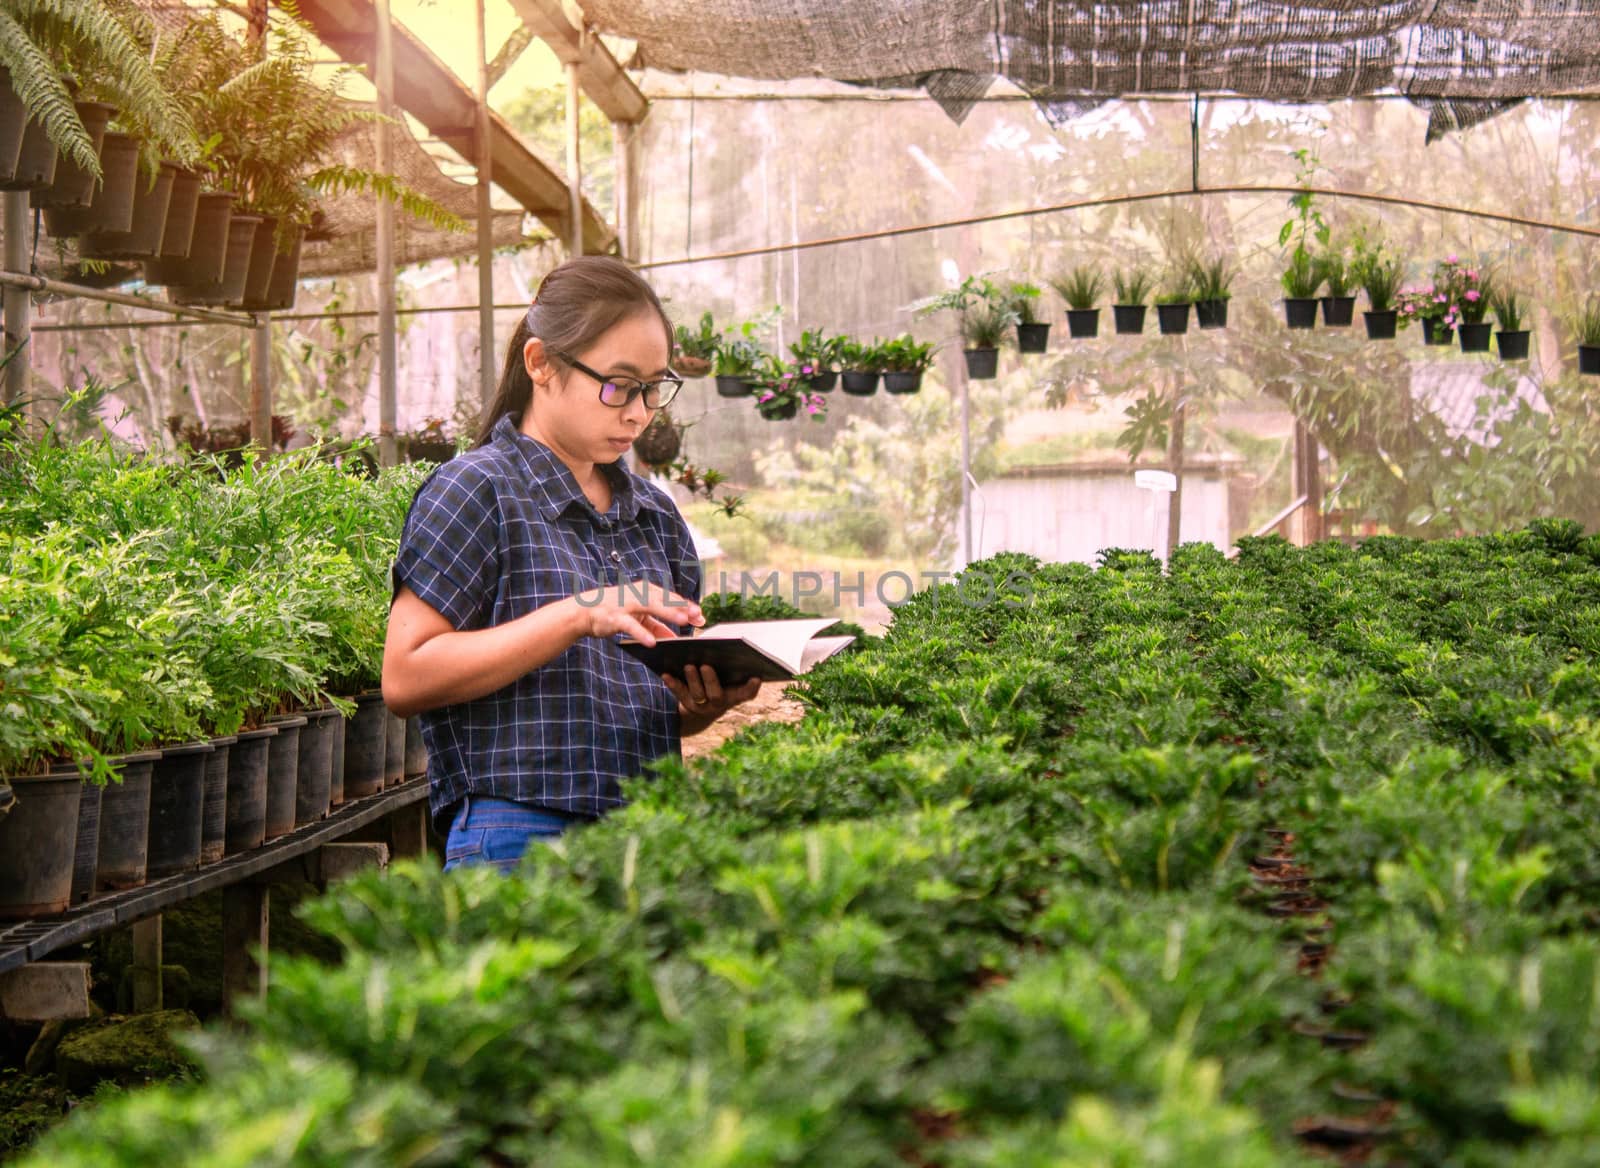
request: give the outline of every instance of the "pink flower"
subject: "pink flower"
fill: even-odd
[[[1437,295],[1433,298],[1435,303],[1444,303],[1447,301],[1447,297],[1443,295]]]
[[[802,366],[801,371],[803,375],[811,375],[814,371],[814,367],[808,364]]]
[[[1480,299],[1480,292],[1476,290],[1470,290],[1466,292],[1465,297],[1468,301],[1475,302]]]
[[[768,389],[762,391],[758,396],[757,400],[761,403],[765,403],[773,399],[776,395],[772,390]]]
[[[1479,277],[1478,271],[1475,269],[1468,269],[1466,272],[1467,279],[1471,281],[1476,281]]]
[[[1459,260],[1457,255],[1452,254],[1447,257],[1447,263],[1453,265],[1457,264]]]

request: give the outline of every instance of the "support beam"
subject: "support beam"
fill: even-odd
[[[947,361],[959,384],[960,419],[961,423],[961,459],[960,463],[961,489],[961,557],[960,570],[964,571],[972,563],[977,551],[973,545],[972,505],[970,379],[966,370],[964,356],[958,351],[952,351],[947,354]]]
[[[477,252],[479,295],[479,363],[480,397],[484,410],[488,409],[496,389],[496,352],[494,318],[492,190],[493,154],[490,144],[489,73],[487,54],[485,0],[472,0],[476,43],[477,67],[475,123],[477,167],[476,213]]]
[[[1181,512],[1183,488],[1184,454],[1186,410],[1182,394],[1184,382],[1182,373],[1173,373],[1173,390],[1174,402],[1169,433],[1168,456],[1169,469],[1176,480],[1176,484],[1168,499],[1168,517],[1166,547],[1166,560],[1169,564],[1181,540]]]
[[[38,962],[0,974],[0,1017],[13,1022],[36,1023],[67,1019],[81,1019],[90,1017],[89,990],[89,965],[85,962]]]
[[[26,397],[31,357],[30,334],[31,299],[26,288],[7,283],[3,295],[4,333],[4,351],[0,358],[10,358],[5,367],[3,401],[8,404]],[[29,193],[25,191],[4,192],[4,264],[7,272],[26,273],[29,267],[28,246],[30,211]]]
[[[251,367],[250,428],[252,443],[263,451],[270,451],[273,447],[271,418],[273,410],[271,376],[271,324],[264,316],[251,333]]]
[[[379,394],[379,463],[389,468],[398,465],[397,423],[397,355],[395,301],[394,244],[395,217],[393,201],[381,196],[376,197],[375,276],[377,282]],[[393,28],[389,0],[376,0],[376,83],[379,113],[383,118],[376,127],[376,170],[381,174],[393,174],[393,127],[390,120],[395,116]]]
[[[580,256],[584,254],[582,222],[583,198],[581,188],[580,107],[581,93],[578,64],[571,62],[566,65],[567,86],[566,91],[566,116],[569,247],[569,256]]]
[[[648,109],[647,99],[601,41],[568,18],[568,6],[560,0],[511,0],[512,7],[522,21],[547,43],[561,61],[578,63],[583,91],[611,121],[635,123],[643,119]]]
[[[626,259],[636,257],[636,246],[634,230],[633,199],[632,150],[634,125],[625,122],[613,121],[613,152],[615,227],[619,254]]]
[[[162,965],[163,933],[163,919],[160,913],[134,923],[132,928],[133,958],[131,969],[134,1013],[160,1011],[163,1007]]]
[[[223,891],[222,927],[223,963],[223,993],[225,1007],[231,1015],[233,1002],[242,995],[264,998],[267,990],[267,970],[269,947],[269,918],[270,892],[266,886],[252,883],[239,883],[226,886]]]

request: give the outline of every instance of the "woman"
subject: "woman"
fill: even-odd
[[[650,761],[679,753],[680,735],[695,733],[758,691],[759,681],[724,690],[711,669],[693,670],[682,680],[657,675],[615,646],[618,633],[652,644],[683,626],[700,624],[700,571],[687,525],[665,493],[627,470],[622,460],[631,444],[682,385],[669,368],[672,330],[656,295],[638,275],[618,260],[590,257],[567,261],[547,275],[509,347],[500,385],[475,449],[442,466],[420,487],[407,518],[393,574],[394,592],[383,661],[383,699],[400,716],[419,714],[429,755],[430,811],[447,840],[446,867],[483,862],[510,870],[532,840],[551,837],[623,803],[618,780],[641,773]]]

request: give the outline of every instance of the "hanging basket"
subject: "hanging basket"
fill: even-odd
[[[883,387],[886,392],[892,394],[910,394],[919,392],[922,386],[923,371],[890,371],[883,374]]]
[[[1115,332],[1120,335],[1139,335],[1143,333],[1147,314],[1147,306],[1142,305],[1113,305]],[[1072,315],[1069,311],[1069,326]],[[1074,331],[1073,336],[1079,335]]]
[[[1368,339],[1395,339],[1399,312],[1395,310],[1385,310],[1381,311],[1365,311],[1363,317],[1367,333]]]
[[[130,227],[127,231],[95,230],[84,236],[80,243],[80,255],[86,258],[113,260],[147,259],[156,256],[160,250],[178,169],[174,163],[163,162],[153,185],[141,171],[137,177],[134,189]]]
[[[91,197],[87,206],[52,207],[45,210],[43,216],[47,234],[56,239],[73,238],[94,231],[125,233],[132,227],[135,194],[140,178],[139,166],[140,140],[126,133],[106,132],[98,155],[103,175],[100,184],[91,187]]]
[[[243,294],[260,216],[235,214],[230,219],[223,266],[220,278],[213,282],[186,283],[169,288],[169,297],[175,302],[196,305],[225,305],[239,301]]]
[[[1528,358],[1530,349],[1530,332],[1526,330],[1513,330],[1496,332],[1500,356],[1504,360],[1524,360]]]
[[[655,470],[661,470],[671,465],[682,450],[682,430],[674,422],[667,409],[662,409],[634,442],[633,447],[639,458],[645,465]]]
[[[1343,296],[1341,297],[1324,297],[1320,299],[1323,322],[1326,327],[1346,327],[1352,325],[1355,300],[1354,296]]]
[[[1228,322],[1229,298],[1218,299],[1197,301],[1194,306],[1196,322],[1201,330],[1225,329]]]
[[[1047,352],[1050,326],[1048,323],[1022,323],[1017,325],[1019,353],[1038,354]]]
[[[998,349],[994,347],[963,349],[969,380],[991,380],[996,377],[998,366]]]
[[[1159,330],[1163,335],[1179,335],[1188,333],[1190,303],[1186,303],[1160,304],[1156,305]]]
[[[53,179],[48,186],[34,190],[30,198],[33,206],[39,208],[86,207],[90,205],[94,191],[95,178],[92,172],[83,168],[70,158],[62,156],[56,165]],[[102,102],[76,102],[75,107],[97,155],[101,149],[109,120],[116,113],[116,107]]]
[[[1283,302],[1287,327],[1294,330],[1311,330],[1315,327],[1319,303],[1317,298],[1285,298]]]
[[[713,361],[708,358],[680,354],[672,361],[672,370],[685,378],[702,378],[708,375],[713,367]]]
[[[234,196],[226,193],[207,193],[198,195],[189,242],[181,253],[175,252],[172,219],[178,197],[178,191],[175,185],[174,205],[169,207],[168,230],[164,235],[161,256],[143,263],[145,282],[154,285],[194,286],[221,282],[226,261]]]
[[[856,396],[871,396],[876,393],[881,373],[873,371],[853,370],[844,370],[841,375],[841,388],[845,394]]]

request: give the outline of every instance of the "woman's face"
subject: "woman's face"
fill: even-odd
[[[581,370],[569,367],[553,353],[543,354],[550,362],[542,368],[532,365],[541,348],[534,340],[524,352],[537,386],[532,405],[539,436],[570,461],[586,463],[611,463],[624,455],[656,412],[646,407],[641,394],[620,408],[601,402],[601,382]],[[644,310],[620,321],[584,350],[568,354],[599,374],[649,381],[667,374],[670,351],[667,333],[658,315]]]

